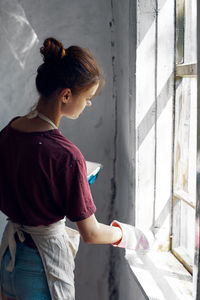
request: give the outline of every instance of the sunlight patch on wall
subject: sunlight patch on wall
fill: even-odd
[[[27,18],[24,10],[17,0],[2,0],[0,8],[0,30],[1,36],[3,36],[8,43],[9,46],[12,53],[15,58],[19,63],[22,69],[24,69],[26,64],[27,58],[32,49],[38,44],[39,40],[35,32],[32,27]]]

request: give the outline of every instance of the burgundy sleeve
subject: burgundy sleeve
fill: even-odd
[[[84,159],[80,158],[80,159],[72,161],[65,166],[64,171],[62,178],[62,189],[64,205],[65,214],[71,221],[75,222],[80,221],[89,217],[96,211],[96,207],[94,203],[89,184],[87,178],[87,170],[86,163]]]

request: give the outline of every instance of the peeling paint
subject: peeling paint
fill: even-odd
[[[119,252],[115,249],[111,247],[110,251],[109,264],[109,275],[108,279],[109,289],[109,300],[117,300],[119,299],[119,295],[118,284],[116,281],[116,276],[118,267],[117,261],[119,261]]]
[[[114,18],[111,18],[113,19],[109,22],[109,26],[112,27],[113,26],[115,22]]]
[[[99,120],[94,126],[96,129],[102,126],[103,122],[103,118],[101,116]]]
[[[111,31],[111,45],[112,65],[113,81],[112,92],[112,96],[114,103],[114,139],[113,143],[114,147],[113,152],[113,166],[112,177],[110,182],[111,186],[111,195],[110,199],[108,217],[108,221],[111,222],[114,218],[117,219],[117,214],[115,202],[116,202],[117,189],[116,182],[116,172],[117,150],[117,138],[118,134],[117,127],[118,129],[117,116],[118,109],[117,96],[117,72],[116,67],[117,69],[116,62],[116,49],[114,39],[115,41],[115,26],[114,11],[114,7],[113,0],[111,0],[111,5],[112,21],[109,23]],[[119,280],[117,275],[118,273],[118,264],[120,259],[118,251],[112,247],[110,247],[109,258],[109,262],[108,269],[109,267],[108,277],[109,300],[119,300],[119,289],[118,291],[119,284]]]

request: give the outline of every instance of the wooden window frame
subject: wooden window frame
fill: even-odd
[[[176,61],[175,76],[175,80],[179,80],[182,78],[197,78],[197,63],[184,63],[185,49],[185,43],[184,39],[185,31],[185,0],[177,0],[176,5]],[[173,254],[184,266],[190,273],[192,276],[193,272],[194,259],[193,261],[187,253],[184,247],[173,248],[173,231],[169,239],[171,240],[170,245],[170,249]],[[190,199],[188,194],[182,190],[178,191],[173,191],[172,199],[173,197],[172,206],[173,204],[172,211],[172,232],[173,230],[173,224],[175,216],[174,215],[174,208],[179,200],[181,206],[181,201],[190,207],[195,210],[194,213],[196,213],[196,204],[192,199]],[[176,102],[176,89],[174,97]],[[173,179],[173,185],[174,183],[174,177]],[[195,227],[194,230],[195,232]]]

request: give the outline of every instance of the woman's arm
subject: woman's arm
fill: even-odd
[[[119,227],[115,227],[103,224],[98,222],[94,214],[88,218],[78,222],[76,222],[79,231],[81,236],[85,243],[92,244],[109,244],[117,242],[122,238],[122,232],[120,228]]]

